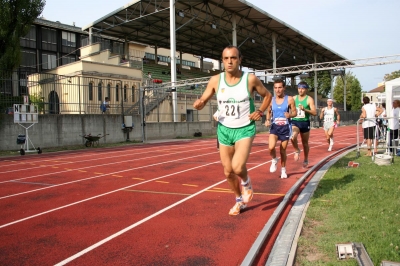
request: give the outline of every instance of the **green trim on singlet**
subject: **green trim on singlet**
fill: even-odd
[[[309,97],[307,94],[306,97],[301,102],[297,94],[296,97],[294,97],[296,109],[300,103],[301,104],[303,105],[305,110],[311,110],[311,109],[307,102]],[[310,114],[305,112],[305,118],[292,118],[292,120],[297,121],[309,121]]]

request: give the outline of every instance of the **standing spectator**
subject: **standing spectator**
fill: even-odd
[[[328,151],[331,151],[334,143],[333,136],[334,131],[337,126],[340,122],[340,115],[338,112],[337,108],[333,107],[333,100],[328,98],[327,103],[327,107],[323,108],[322,109],[320,115],[320,119],[324,121],[323,125],[326,138],[327,141],[329,145]]]
[[[271,93],[266,89],[258,78],[253,74],[243,72],[240,68],[242,60],[242,56],[238,48],[234,46],[227,46],[222,53],[222,59],[225,71],[211,78],[202,96],[193,103],[193,107],[198,110],[202,110],[215,93],[218,101],[218,109],[219,111],[217,133],[219,144],[220,157],[228,183],[235,194],[235,205],[229,210],[229,215],[238,215],[246,206],[253,196],[253,190],[246,164],[250,154],[252,143],[256,133],[256,126],[255,121],[260,120],[264,112],[269,105],[271,100]],[[262,103],[258,110],[255,109],[254,102],[252,96],[255,91],[264,98]]]
[[[300,155],[300,150],[298,146],[297,136],[300,134],[301,139],[303,147],[304,155],[303,168],[307,168],[308,164],[309,146],[308,142],[310,134],[310,115],[314,116],[317,114],[313,98],[308,96],[307,93],[309,87],[307,83],[301,80],[298,85],[298,92],[299,94],[293,97],[294,99],[297,110],[297,116],[292,119],[292,135],[291,140],[292,144],[295,149],[294,160],[298,162]]]
[[[286,167],[286,158],[287,160],[286,150],[291,134],[292,128],[290,119],[297,116],[297,111],[295,107],[294,97],[285,95],[285,81],[278,79],[274,81],[274,87],[275,96],[273,97],[266,114],[266,119],[265,126],[270,127],[271,125],[269,137],[269,152],[272,158],[270,169],[271,173],[276,172],[278,160],[276,153],[275,147],[278,140],[280,141],[281,169],[281,178],[287,178]]]
[[[377,153],[377,148],[378,142],[376,134],[376,130],[377,126],[376,117],[380,115],[383,111],[380,107],[376,107],[375,103],[370,103],[370,98],[366,96],[362,98],[364,104],[362,108],[362,113],[360,116],[361,119],[363,119],[362,126],[363,130],[364,138],[367,142],[367,149],[368,151],[366,155],[368,156],[372,156],[371,146],[374,139],[374,153]]]
[[[105,99],[101,105],[100,108],[102,112],[102,114],[108,114],[111,112],[109,111],[110,105],[110,101],[109,97],[105,97]]]
[[[388,119],[389,125],[388,123],[389,130],[390,128],[389,135],[389,142],[388,144],[390,153],[397,150],[394,148],[392,148],[393,146],[392,140],[394,139],[398,139],[399,135],[399,124],[400,104],[400,100],[394,100],[393,103],[393,109],[392,116],[393,118]]]

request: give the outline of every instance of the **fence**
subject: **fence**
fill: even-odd
[[[389,121],[399,120],[399,117],[386,117],[385,119],[375,118],[370,119],[364,118],[357,120],[357,156],[360,156],[360,149],[367,149],[370,154],[371,152],[372,159],[374,160],[377,153],[378,153],[378,149],[383,150],[385,154],[393,156],[391,157],[393,163],[394,157],[397,153],[397,149],[400,149],[399,133],[399,129],[390,129]],[[360,136],[364,140],[361,142]]]

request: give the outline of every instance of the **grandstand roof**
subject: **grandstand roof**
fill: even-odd
[[[272,35],[276,34],[277,61],[276,68],[282,67],[307,64],[314,61],[314,53],[317,53],[317,62],[324,62],[344,60],[347,59],[280,20],[244,0],[175,0],[176,26],[176,51],[197,55],[205,58],[220,59],[223,48],[232,43],[232,25],[233,17],[236,17],[237,44],[243,55],[243,66],[259,70],[273,68],[272,45]],[[170,18],[169,1],[151,0],[135,0],[91,23],[81,29],[87,32],[91,27],[93,34],[107,35],[121,39],[150,45],[170,49]]]

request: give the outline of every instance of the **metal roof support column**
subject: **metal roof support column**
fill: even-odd
[[[127,37],[125,37],[124,44],[124,50],[125,60],[129,60],[129,43]]]
[[[232,44],[233,46],[237,46],[237,38],[236,23],[236,17],[234,14],[232,17]]]
[[[203,71],[203,64],[204,60],[203,62],[204,59],[202,55],[200,58],[200,70]]]
[[[276,72],[276,38],[277,36],[274,32],[272,35],[272,48],[273,70],[274,75]]]
[[[183,61],[182,55],[182,51],[180,51],[180,70],[181,70],[183,65],[182,61]]]
[[[155,63],[158,64],[158,57],[157,50],[158,50],[157,47],[158,49],[157,45],[157,43],[154,47],[155,57]]]
[[[314,75],[314,96],[315,100],[314,98],[316,108],[318,108],[318,100],[317,95],[318,87],[317,89],[318,84],[317,77],[317,70],[315,66]],[[314,63],[317,64],[317,55],[318,54],[314,53]]]
[[[176,35],[175,14],[175,0],[170,0],[170,46],[171,70],[171,83],[175,85],[176,79],[177,81],[176,68]],[[172,94],[173,116],[173,122],[178,122],[177,119],[177,97],[176,86],[170,89],[172,89]]]
[[[94,28],[90,27],[89,30],[89,45],[93,44],[92,43],[93,38],[93,34],[92,29]]]

